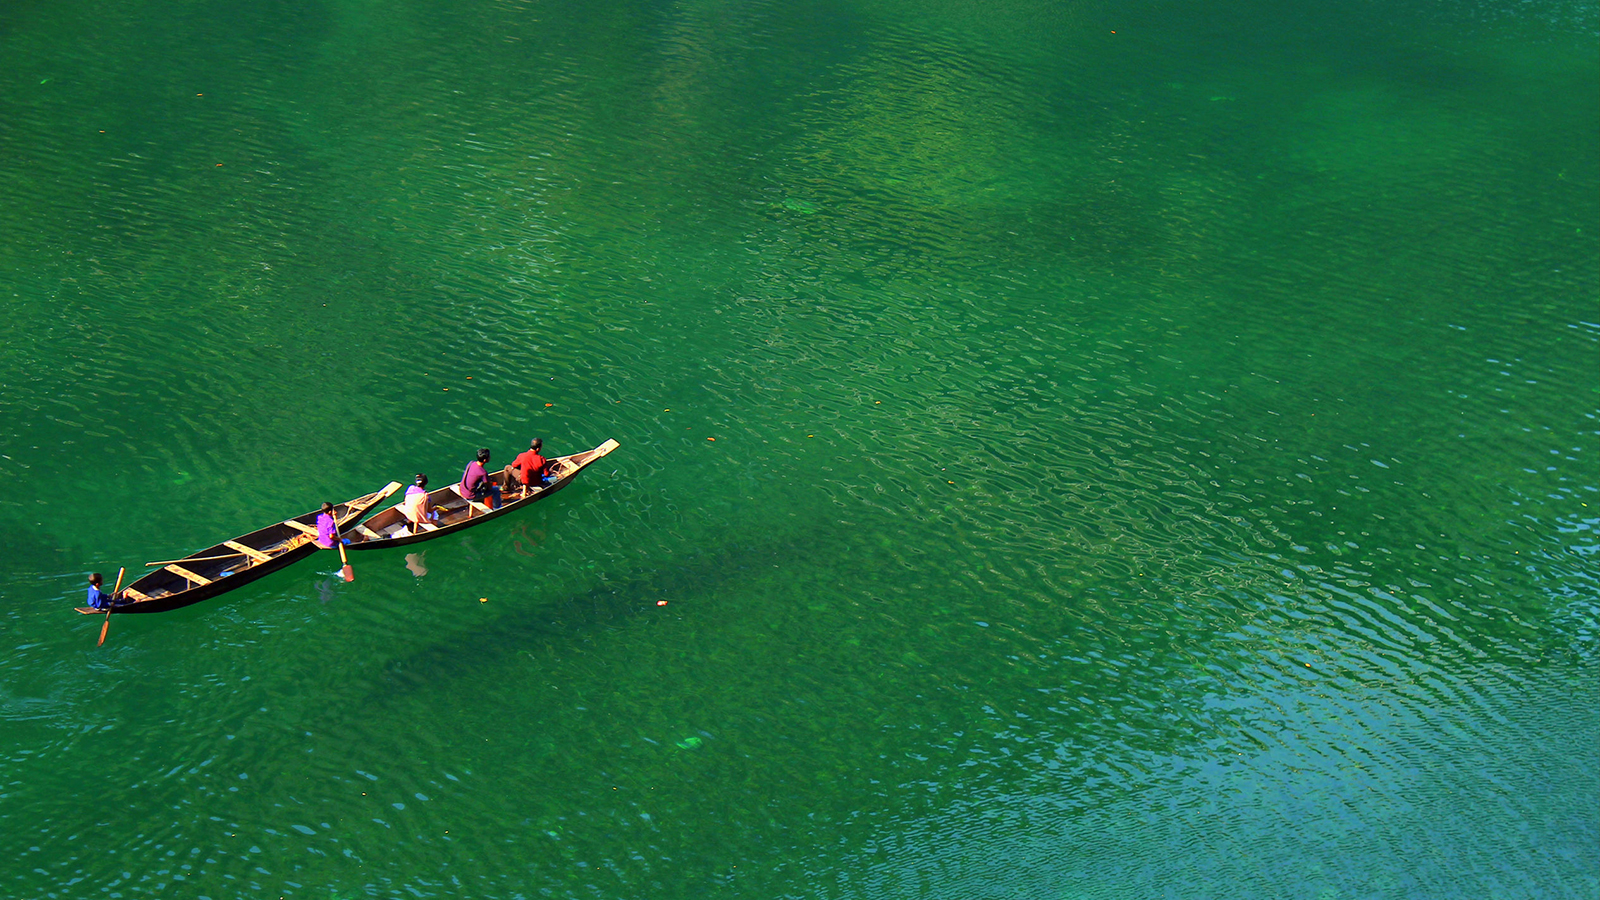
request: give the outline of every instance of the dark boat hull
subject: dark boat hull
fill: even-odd
[[[265,563],[261,563],[207,584],[172,594],[118,606],[113,609],[113,613],[149,613],[170,611],[200,602],[238,588],[265,576],[281,570],[311,555],[319,547],[312,542],[284,553]]]
[[[367,526],[352,530],[348,547],[350,551],[398,547],[430,540],[496,519],[552,495],[570,484],[585,467],[607,455],[619,446],[613,439],[593,449],[551,461],[566,464],[557,480],[527,496],[512,500],[495,509],[466,515],[459,514],[471,508],[451,487],[430,492],[429,504],[448,504],[448,511],[457,513],[455,519],[432,530],[414,531],[407,526],[403,534],[394,533],[395,525],[406,523],[398,507],[392,507],[374,516]],[[502,473],[494,473],[490,478],[498,484]]]
[[[305,532],[313,531],[318,512],[313,511],[193,553],[170,566],[157,569],[130,584],[124,596],[134,598],[118,604],[110,610],[116,614],[165,612],[198,603],[235,589],[287,567],[320,549]],[[384,489],[337,505],[334,512],[342,530],[354,527],[400,486],[392,483]],[[174,566],[201,578],[204,582],[190,581],[186,575],[170,571]],[[255,551],[254,556],[240,551],[238,545]]]

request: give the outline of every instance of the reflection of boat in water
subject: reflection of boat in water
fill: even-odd
[[[384,510],[345,534],[350,550],[374,549],[406,545],[445,535],[498,517],[548,496],[568,485],[584,467],[608,454],[620,445],[614,440],[609,440],[594,449],[552,459],[548,470],[553,480],[541,487],[507,489],[503,483],[504,471],[489,474],[491,482],[503,488],[503,504],[493,510],[481,503],[463,498],[457,483],[428,493],[426,508],[437,512],[437,518],[418,526],[411,522],[398,506]]]
[[[160,612],[180,608],[218,595],[281,569],[315,551],[316,521],[320,511],[312,511],[201,550],[168,564],[136,580],[123,591],[123,601],[111,608],[114,613]],[[359,522],[367,513],[401,487],[394,481],[381,490],[335,505],[334,516],[341,531]],[[79,613],[99,614],[105,611],[80,606]]]

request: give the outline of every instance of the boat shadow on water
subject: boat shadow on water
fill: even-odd
[[[731,546],[714,551],[704,551],[674,564],[640,571],[623,579],[607,580],[587,590],[570,594],[550,603],[539,603],[537,610],[518,610],[437,642],[415,653],[390,661],[361,705],[381,705],[418,692],[448,690],[442,685],[481,677],[483,670],[512,659],[535,646],[572,643],[584,635],[636,621],[645,614],[656,611],[660,603],[707,595],[756,571],[767,571],[814,557],[816,543],[798,540]]]

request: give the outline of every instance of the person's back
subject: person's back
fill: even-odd
[[[102,584],[102,577],[100,573],[92,573],[89,580],[89,586],[87,590],[87,603],[89,607],[98,610],[110,608],[114,602],[113,596],[104,592],[100,589]]]
[[[337,522],[334,515],[334,506],[328,502],[324,502],[317,518],[316,525],[318,534],[315,542],[324,549],[332,549],[340,540]]]
[[[470,461],[464,471],[460,484],[461,494],[470,497],[479,490],[481,484],[486,477],[486,472],[482,464],[477,459]]]
[[[541,453],[542,447],[542,439],[536,438],[531,441],[529,450],[519,455],[507,470],[508,477],[514,473],[524,488],[542,486],[545,479],[548,463]]]
[[[499,506],[501,489],[490,481],[485,468],[490,459],[490,451],[486,448],[480,448],[474,461],[470,462],[466,468],[459,486],[461,494],[467,499],[473,501],[490,501],[488,505],[492,508]]]
[[[407,487],[403,500],[400,505],[402,513],[413,524],[421,524],[428,516],[427,502],[428,494],[427,488],[428,480],[425,474],[418,472],[413,485]]]

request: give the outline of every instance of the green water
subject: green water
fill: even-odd
[[[1594,3],[847,3],[64,3],[0,7],[0,644],[0,897],[1537,898],[1600,897],[1600,440],[1600,52]],[[423,471],[448,484],[480,445],[505,463],[536,434],[556,454],[622,443],[562,494],[479,529],[406,550],[353,554],[354,583],[325,555],[190,609],[111,622],[77,616],[85,575],[161,560]]]

